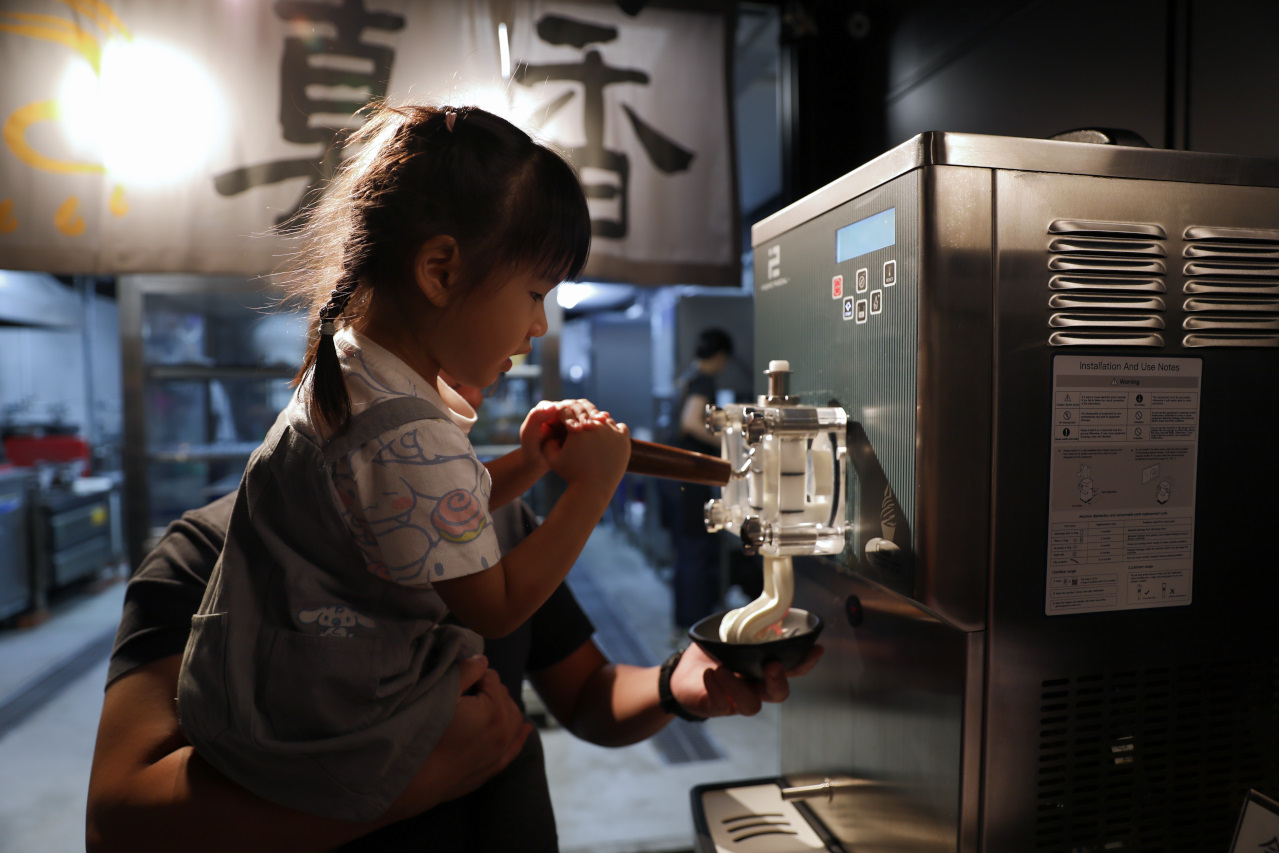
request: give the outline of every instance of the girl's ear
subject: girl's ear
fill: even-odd
[[[443,308],[457,295],[460,278],[460,258],[459,247],[453,236],[439,235],[428,240],[420,246],[415,258],[414,271],[417,286],[430,302],[438,308]]]

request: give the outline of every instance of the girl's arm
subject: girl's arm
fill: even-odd
[[[460,697],[453,719],[440,742],[405,791],[382,817],[372,823],[354,823],[303,813],[258,798],[226,779],[198,756],[180,731],[174,699],[182,655],[175,655],[141,666],[115,681],[106,690],[91,770],[86,821],[86,846],[89,853],[164,851],[290,850],[295,851],[324,851],[473,790],[509,763],[521,749],[530,730],[495,673],[476,659],[462,663],[462,690],[477,684],[478,692]]]
[[[433,587],[461,623],[489,639],[508,635],[540,608],[564,579],[609,504],[626,468],[630,453],[630,441],[628,429],[605,418],[566,424],[565,438],[545,441],[541,449],[551,469],[564,478],[568,485],[542,525],[492,567],[470,575],[433,582]]]
[[[549,470],[549,466],[540,458],[531,461],[522,448],[485,463],[493,484],[489,500],[490,512],[522,496]]]
[[[487,638],[501,638],[515,630],[541,607],[567,575],[612,498],[615,485],[570,483],[543,523],[496,564],[485,570],[458,578],[435,581],[433,587],[461,623]]]

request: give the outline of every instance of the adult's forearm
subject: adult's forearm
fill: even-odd
[[[88,851],[205,851],[221,853],[229,849],[321,851],[363,835],[380,824],[356,824],[307,814],[265,801],[236,786],[207,765],[184,740],[172,709],[179,660],[176,656],[145,666],[114,683],[106,693],[91,774],[86,819],[86,842]]]
[[[91,772],[86,819],[86,845],[90,853],[183,850],[223,853],[227,850],[325,851],[473,790],[510,763],[523,746],[531,729],[494,672],[480,658],[461,661],[459,689],[464,691],[441,741],[398,799],[378,820],[366,823],[349,822],[294,810],[262,799],[237,786],[204,761],[186,741],[178,723],[174,704],[180,656],[174,656],[143,666],[112,684],[106,691]]]
[[[659,668],[609,663],[598,670],[585,682],[569,728],[577,736],[592,743],[613,747],[633,744],[652,736],[666,726],[673,718],[659,708],[658,687]]]
[[[323,851],[359,837],[383,824],[354,824],[294,811],[256,798],[227,782],[187,746],[162,758],[143,772],[131,774],[113,794],[91,797],[87,819],[87,849],[92,853],[107,851],[189,851],[266,850]]]

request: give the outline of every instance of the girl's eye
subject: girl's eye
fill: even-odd
[[[545,295],[537,292],[530,292],[535,302],[541,302],[545,300]]]

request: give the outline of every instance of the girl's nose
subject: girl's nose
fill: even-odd
[[[529,337],[541,337],[548,331],[548,324],[545,311],[545,300],[537,301],[537,306],[533,320],[529,333]]]

